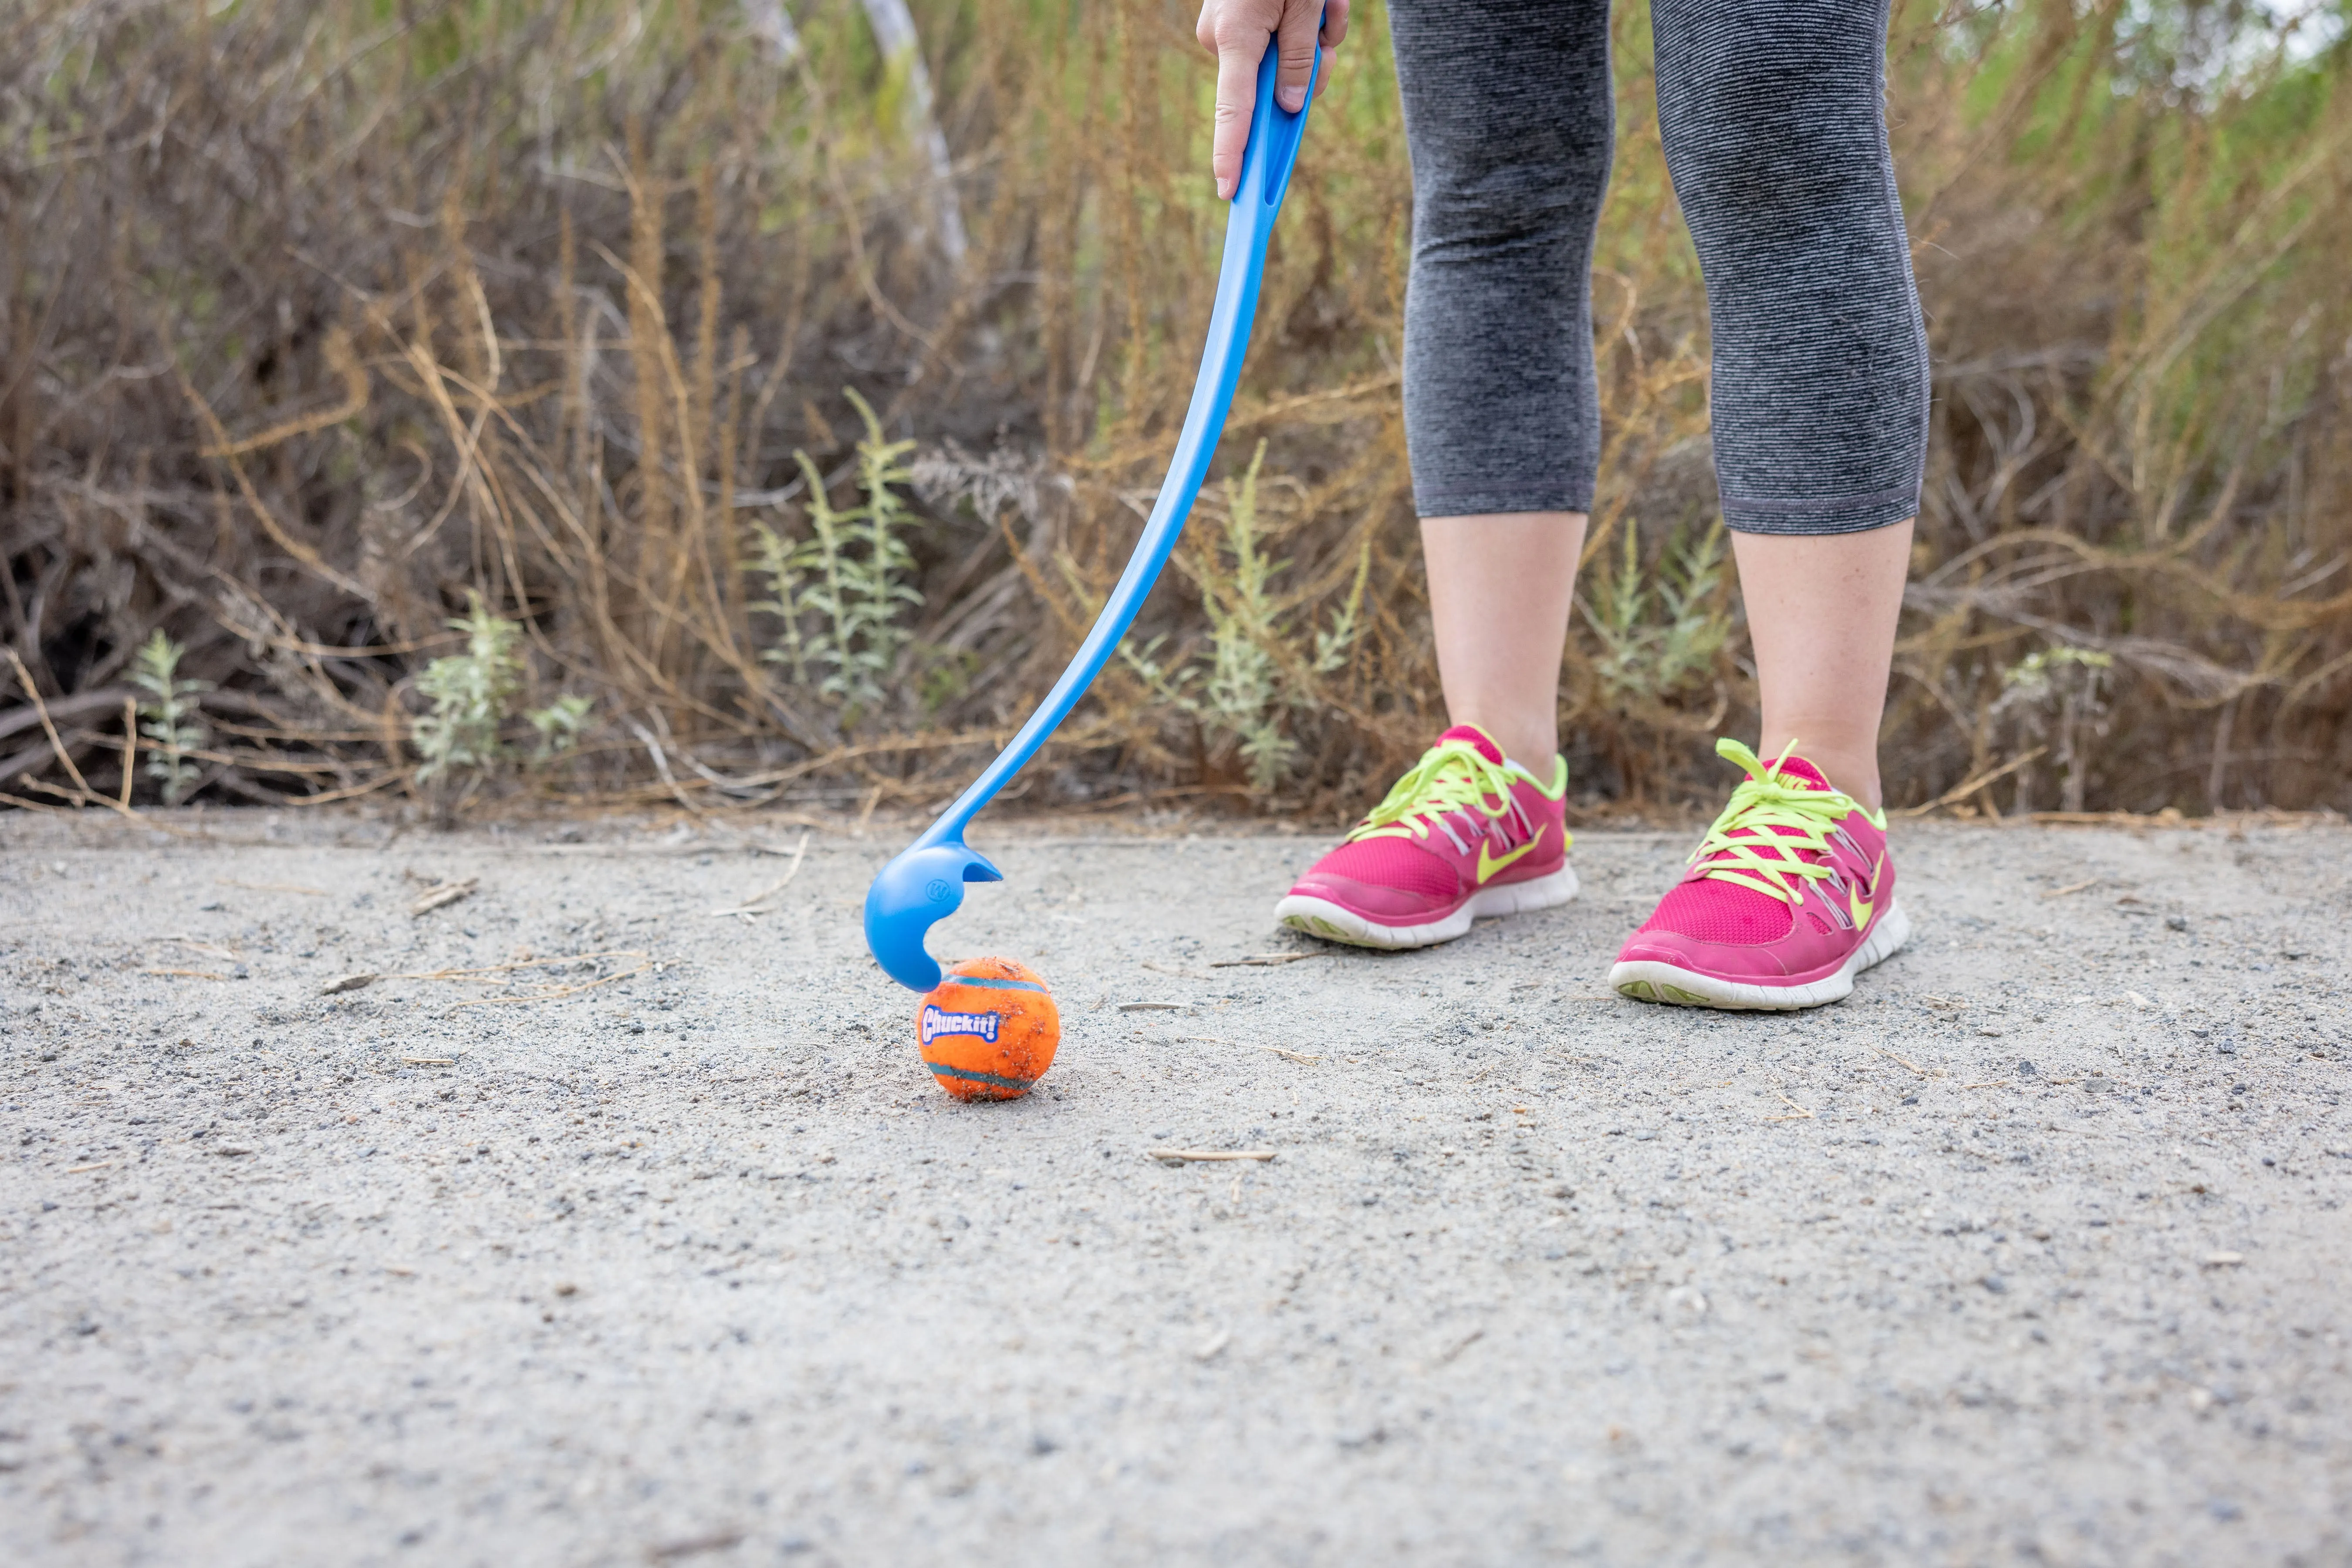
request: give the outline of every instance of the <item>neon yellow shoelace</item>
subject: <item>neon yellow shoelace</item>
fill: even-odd
[[[1351,840],[1381,836],[1426,838],[1433,821],[1455,811],[1473,809],[1491,819],[1504,816],[1511,805],[1511,783],[1526,775],[1513,768],[1489,761],[1473,742],[1454,739],[1431,747],[1349,834]],[[1553,795],[1565,787],[1565,763],[1557,761]]]
[[[1844,817],[1859,809],[1854,800],[1836,790],[1819,790],[1781,783],[1779,775],[1796,747],[1793,741],[1769,767],[1743,744],[1726,737],[1717,743],[1717,755],[1741,767],[1748,775],[1690,859],[1693,864],[1709,861],[1701,874],[1754,889],[1793,906],[1802,900],[1795,879],[1820,880],[1832,875],[1832,865],[1799,859],[1799,852],[1809,850],[1829,854],[1828,834]],[[1866,812],[1865,817],[1883,828],[1883,819]]]

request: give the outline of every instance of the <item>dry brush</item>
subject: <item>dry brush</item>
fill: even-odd
[[[134,0],[23,0],[0,25],[0,630],[22,669],[0,714],[0,791],[36,803],[412,795],[445,812],[508,794],[677,800],[699,811],[802,800],[933,800],[1003,737],[1061,664],[1125,558],[1187,395],[1222,230],[1202,172],[1208,73],[1177,10],[983,1],[917,5],[250,0],[221,9]],[[2347,806],[2352,690],[2352,49],[2237,8],[2032,3],[1897,8],[1888,103],[1936,360],[1935,446],[1887,731],[1893,797],[1980,810]],[[1174,793],[1286,810],[1359,806],[1438,725],[1395,375],[1411,194],[1381,16],[1370,6],[1310,136],[1270,266],[1254,355],[1212,489],[1143,626],[1027,789],[1065,803]],[[1620,152],[1594,281],[1608,443],[1562,715],[1586,810],[1715,793],[1706,738],[1753,720],[1752,690],[1706,464],[1705,295],[1658,152],[1643,6],[1617,16]]]

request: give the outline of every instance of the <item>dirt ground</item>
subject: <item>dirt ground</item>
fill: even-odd
[[[935,951],[1017,956],[1056,987],[1065,1043],[1041,1092],[1012,1105],[950,1103],[916,1061],[913,1003],[866,958],[856,916],[864,885],[904,835],[883,824],[731,834],[614,821],[437,835],[368,817],[173,817],[177,835],[111,821],[0,817],[0,1559],[14,1563],[2352,1563],[2347,946],[2352,831],[2244,823],[2171,830],[1904,826],[1895,841],[1916,939],[1838,1007],[1796,1017],[1723,1016],[1642,1006],[1600,988],[1617,943],[1675,873],[1689,834],[1583,834],[1579,900],[1416,956],[1335,953],[1275,929],[1269,905],[1318,842],[1157,824],[996,827],[981,841],[1009,873],[933,933]],[[1272,1151],[1272,1160],[1169,1165],[1163,1147]]]

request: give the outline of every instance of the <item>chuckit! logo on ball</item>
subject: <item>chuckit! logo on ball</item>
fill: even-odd
[[[922,1009],[919,1023],[920,1042],[927,1046],[942,1035],[973,1035],[991,1043],[996,1042],[1002,1015],[995,1012],[961,1013],[947,1011],[928,1003]]]

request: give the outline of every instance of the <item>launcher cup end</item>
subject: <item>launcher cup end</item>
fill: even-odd
[[[929,992],[940,984],[942,971],[925,946],[929,928],[961,907],[966,883],[1002,881],[1002,873],[988,860],[956,841],[911,846],[890,862],[870,885],[865,906],[865,929],[870,951],[887,973],[902,985],[919,992]]]

